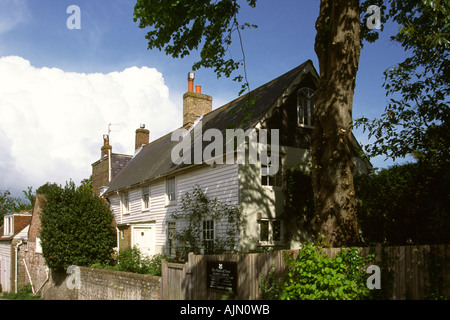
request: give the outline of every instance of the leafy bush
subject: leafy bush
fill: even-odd
[[[365,272],[365,267],[371,258],[363,259],[358,253],[357,248],[343,249],[337,254],[331,258],[326,255],[321,247],[311,244],[305,244],[300,251],[297,259],[289,255],[286,260],[287,264],[287,276],[282,286],[281,299],[334,300],[355,300],[368,298],[370,294],[370,290],[366,286],[365,279],[367,275]]]
[[[156,276],[161,276],[161,266],[162,260],[166,258],[165,255],[159,254],[154,255],[151,257],[143,256],[140,251],[136,246],[132,248],[127,248],[119,251],[115,265],[110,265],[94,264],[90,267],[112,270],[142,274],[148,274]]]
[[[396,165],[372,175],[360,176],[355,179],[355,185],[357,189],[356,195],[358,199],[358,220],[365,242],[369,244],[378,243],[393,245],[420,244],[440,244],[449,243],[450,235],[448,231],[450,227],[450,172],[448,167],[442,167],[421,163],[410,163],[403,165]]]
[[[71,181],[64,188],[57,186],[46,191],[46,201],[42,211],[41,220],[41,235],[43,255],[48,266],[55,271],[65,271],[70,265],[87,266],[95,263],[106,264],[110,262],[116,241],[116,233],[112,226],[113,216],[109,208],[102,199],[92,194],[92,189],[87,185],[82,185],[78,187]]]
[[[279,300],[282,286],[282,283],[278,282],[274,275],[274,265],[272,265],[271,271],[270,271],[268,276],[266,278],[263,274],[260,282],[261,298],[263,300]]]
[[[118,260],[117,269],[121,271],[137,273],[144,273],[142,272],[141,261],[141,254],[140,250],[135,247],[133,248],[127,248],[118,252]]]
[[[366,259],[360,256],[357,248],[343,249],[337,254],[331,258],[327,256],[321,247],[310,243],[306,243],[299,252],[298,256],[294,257],[293,251],[286,252],[286,270],[282,281],[277,281],[271,272],[267,278],[263,277],[260,286],[263,299],[300,300],[356,300],[371,298],[371,290],[367,288],[366,283],[367,274],[365,268],[375,256],[369,255]]]

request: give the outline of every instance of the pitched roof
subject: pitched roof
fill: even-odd
[[[203,116],[202,121],[202,127],[203,131],[213,128],[218,129],[224,134],[226,129],[235,129],[240,128],[245,130],[255,127],[270,111],[276,104],[279,99],[282,98],[293,84],[297,84],[306,74],[313,73],[314,77],[318,77],[317,73],[310,59],[299,66],[243,96],[238,98],[223,106],[214,110]],[[133,158],[117,175],[109,184],[105,194],[107,194],[173,173],[188,166],[193,166],[186,164],[174,164],[171,159],[171,150],[180,142],[176,141],[171,141],[172,132],[143,147]],[[248,122],[243,121],[246,115],[245,111],[243,107],[250,96],[256,99],[254,103],[248,111],[252,114]]]

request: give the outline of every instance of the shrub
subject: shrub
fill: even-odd
[[[87,266],[95,263],[106,264],[110,262],[114,247],[116,243],[116,233],[112,226],[113,216],[109,208],[102,199],[92,194],[92,189],[87,184],[76,187],[74,183],[70,182],[63,188],[58,186],[51,188],[45,193],[46,201],[42,211],[41,220],[42,229],[41,235],[43,255],[48,266],[55,271],[65,271],[70,265]]]
[[[375,256],[369,255],[366,259],[360,256],[357,248],[343,249],[337,254],[331,258],[327,256],[321,247],[313,244],[306,243],[299,252],[298,256],[294,257],[293,251],[286,252],[286,270],[283,278],[280,282],[274,278],[273,272],[269,273],[268,277],[262,277],[260,284],[262,299],[301,300],[357,300],[370,298],[372,294],[371,290],[367,288],[366,283],[367,274],[365,268]]]
[[[359,254],[357,248],[343,249],[337,254],[331,258],[327,256],[321,247],[311,244],[305,244],[299,252],[298,257],[294,258],[290,253],[286,259],[287,265],[287,275],[282,287],[281,299],[334,300],[356,300],[368,298],[370,295],[370,291],[367,287],[365,281],[366,274],[365,267],[372,257],[371,256],[364,260]]]
[[[366,244],[381,243],[391,245],[422,244],[440,244],[449,243],[450,235],[448,231],[450,227],[450,176],[448,167],[440,167],[419,163],[410,163],[403,165],[396,165],[372,175],[358,176],[355,180],[356,194],[358,201],[358,221]]]
[[[148,274],[156,276],[161,276],[161,266],[162,260],[166,258],[165,255],[160,254],[156,254],[151,257],[143,256],[140,251],[136,246],[132,248],[127,248],[120,251],[117,256],[117,261],[115,265],[104,265],[96,263],[90,266],[93,268],[98,268],[110,270],[115,270],[119,271],[136,273],[143,274]]]

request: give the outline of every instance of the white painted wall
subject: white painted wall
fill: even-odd
[[[9,292],[11,289],[11,285],[10,281],[11,273],[10,266],[11,268],[11,245],[10,241],[2,241],[0,244],[0,282],[2,289],[3,292]]]
[[[170,215],[176,211],[181,203],[181,196],[187,192],[191,192],[196,184],[202,189],[210,199],[216,198],[222,202],[239,207],[239,191],[238,168],[238,164],[222,164],[214,167],[208,166],[202,166],[184,171],[180,172],[175,175],[176,181],[176,204],[168,204],[166,200],[166,179],[159,179],[150,184],[150,210],[143,210],[142,203],[142,186],[128,190],[129,194],[129,213],[124,215],[121,211],[120,194],[109,197],[112,208],[117,224],[128,224],[135,225],[153,222],[155,223],[155,253],[162,253],[166,244],[167,222],[172,220]],[[219,235],[220,230],[216,230],[216,235]]]

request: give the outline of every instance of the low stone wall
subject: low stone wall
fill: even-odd
[[[41,295],[43,299],[48,300],[160,300],[160,277],[125,272],[79,267],[79,277],[75,281],[68,285],[68,282],[74,280],[74,276],[58,273],[52,273],[48,282],[42,290]]]

